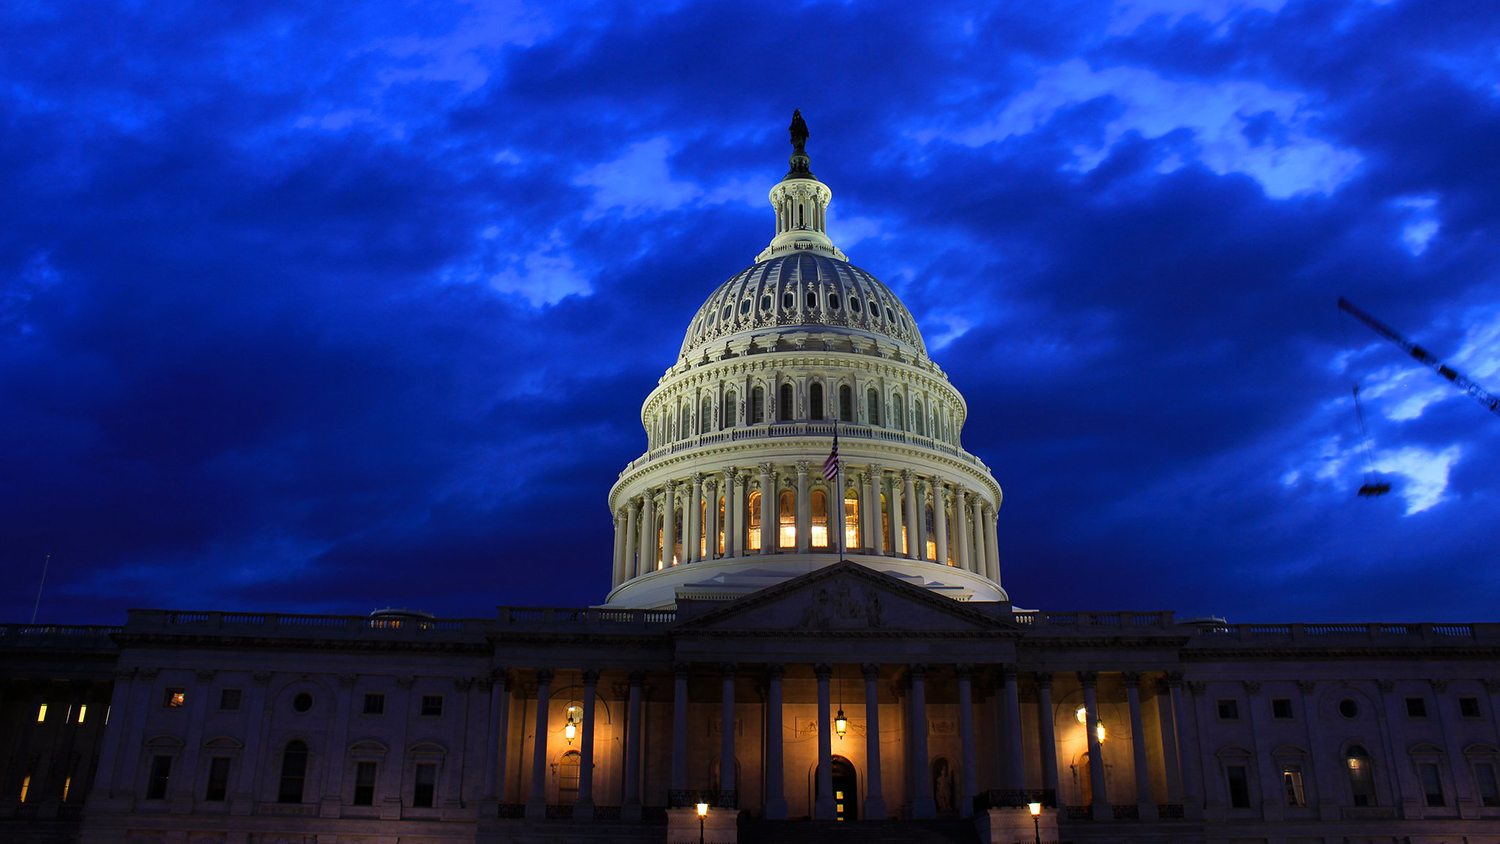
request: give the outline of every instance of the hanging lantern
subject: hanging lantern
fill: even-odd
[[[1096,733],[1098,741],[1101,745],[1106,741],[1106,730],[1102,721],[1096,722]]]
[[[838,711],[834,720],[834,730],[841,740],[847,732],[848,725],[848,721],[841,707]]]

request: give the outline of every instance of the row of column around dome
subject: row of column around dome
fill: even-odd
[[[667,481],[628,499],[615,512],[613,587],[655,571],[697,562],[777,554],[846,553],[922,560],[960,568],[999,583],[996,506],[983,493],[942,477],[921,475],[910,469],[887,470],[876,464],[845,468],[842,508],[838,506],[834,488],[807,460],[788,465],[765,462],[752,469],[734,467]]]

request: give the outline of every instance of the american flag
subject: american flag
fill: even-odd
[[[836,481],[839,469],[838,443],[837,430],[835,425],[833,443],[832,448],[828,457],[823,464],[823,475],[826,481]]]

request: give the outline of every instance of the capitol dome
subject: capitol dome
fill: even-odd
[[[754,263],[715,288],[688,324],[679,356],[641,406],[648,450],[624,469],[609,496],[615,523],[613,586],[607,607],[666,608],[680,599],[727,600],[846,559],[960,600],[1008,601],[1000,582],[995,524],[1002,491],[983,462],[963,449],[960,435],[968,412],[963,398],[929,357],[915,319],[896,295],[873,275],[851,264],[826,233],[826,212],[833,194],[811,171],[800,114],[793,119],[791,171],[769,191],[776,233]],[[837,436],[838,460],[829,460]]]

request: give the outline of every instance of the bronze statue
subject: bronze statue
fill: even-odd
[[[809,135],[807,126],[800,113],[800,109],[795,109],[789,130],[795,154],[805,154],[805,144]]]

